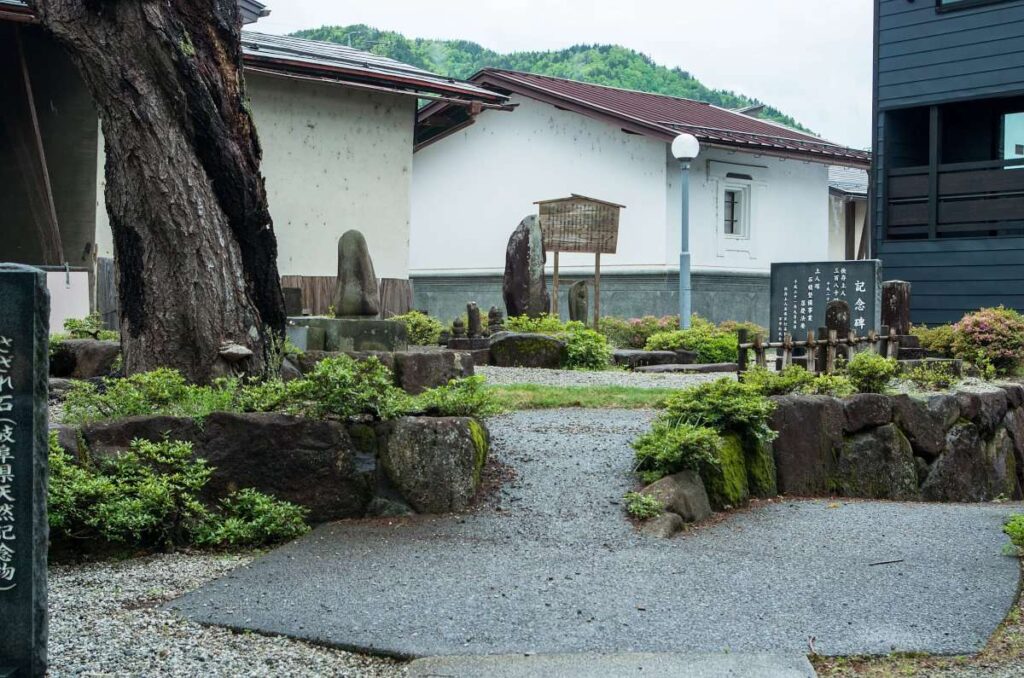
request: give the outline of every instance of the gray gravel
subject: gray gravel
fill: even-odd
[[[50,567],[50,635],[49,640],[50,676],[225,676],[355,676],[371,678],[391,678],[405,675],[405,668],[391,660],[366,657],[286,638],[234,633],[226,629],[200,626],[159,609],[160,604],[252,560],[249,556],[174,554],[118,562]]]
[[[649,374],[618,370],[593,371],[559,370],[532,368],[508,368],[489,366],[477,366],[474,373],[485,376],[488,383],[496,385],[531,384],[558,386],[623,386],[643,388],[683,388],[697,384],[717,380],[723,377],[735,378],[735,373],[691,374]]]
[[[806,652],[811,636],[821,654],[883,654],[898,650],[949,654],[978,652],[1015,600],[1019,569],[1016,559],[1001,555],[1003,517],[1020,507],[861,502],[783,501],[729,516],[726,520],[671,540],[643,537],[624,517],[620,496],[633,486],[629,441],[649,424],[650,412],[562,410],[521,412],[491,421],[495,455],[518,475],[473,515],[344,522],[327,525],[171,604],[193,620],[301,636],[346,647],[413,656],[484,654],[597,652]]]

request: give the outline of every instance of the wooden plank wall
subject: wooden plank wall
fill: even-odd
[[[904,280],[912,283],[912,322],[931,324],[957,321],[967,312],[983,307],[1002,305],[1024,311],[1024,238],[1004,237],[1000,238],[963,238],[928,241],[882,241],[878,254],[883,262],[883,277],[888,280]]]
[[[336,276],[307,276],[287,275],[282,277],[282,287],[297,287],[302,289],[304,310],[313,315],[321,315],[326,313],[331,305],[336,281]],[[386,318],[406,313],[411,309],[412,299],[412,283],[406,280],[384,278],[378,280],[381,306],[381,317]]]

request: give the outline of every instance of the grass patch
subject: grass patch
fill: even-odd
[[[564,387],[528,384],[500,385],[487,386],[486,389],[503,408],[509,410],[548,409],[576,407],[594,409],[646,409],[663,407],[665,399],[675,391],[671,389],[653,389],[618,386],[598,386]]]

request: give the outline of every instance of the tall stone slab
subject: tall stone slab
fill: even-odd
[[[503,297],[509,317],[524,315],[537,317],[550,311],[550,297],[547,291],[544,270],[546,259],[539,220],[536,215],[530,215],[522,220],[509,239],[506,254],[506,262],[503,280]]]
[[[568,297],[569,315],[570,321],[588,322],[589,306],[589,289],[587,281],[581,280],[573,283],[569,290]]]
[[[48,530],[46,506],[47,478],[48,333],[49,301],[45,272],[17,264],[0,264],[0,676],[42,676],[46,673],[47,618],[47,556]]]
[[[333,302],[336,317],[376,317],[380,310],[380,297],[378,283],[365,238],[360,231],[352,229],[343,234],[338,242],[338,270]]]

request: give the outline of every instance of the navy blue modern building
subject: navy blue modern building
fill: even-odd
[[[872,210],[876,256],[884,261],[884,277],[913,282],[913,319],[917,324],[956,321],[966,312],[984,306],[1004,305],[1024,311],[1024,0],[875,0],[874,151]]]

